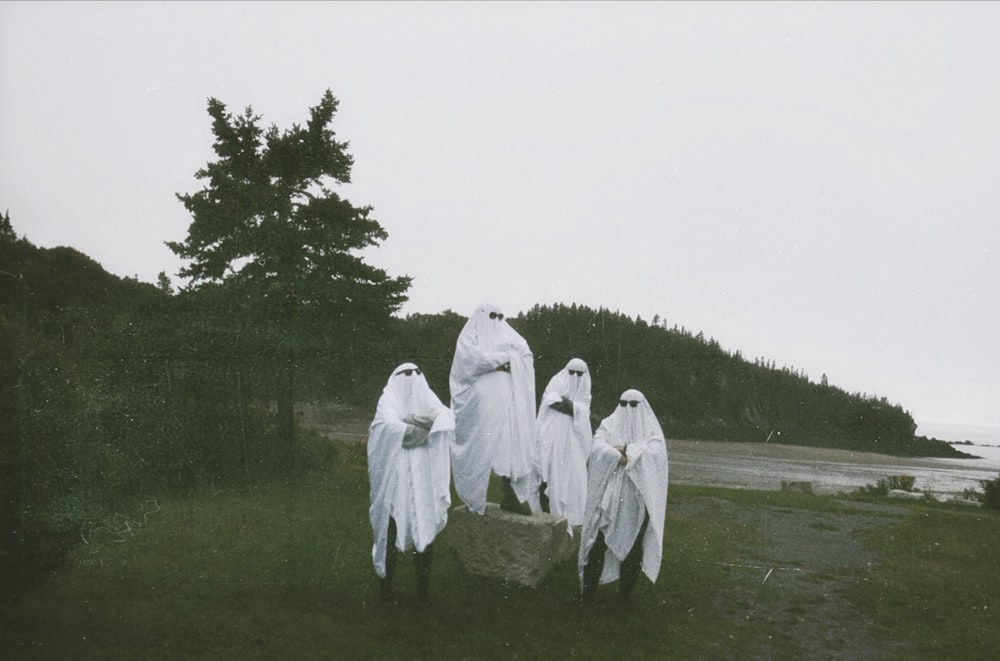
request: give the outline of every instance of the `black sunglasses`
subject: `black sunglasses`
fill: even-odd
[[[628,401],[624,400],[619,400],[619,407],[624,407],[628,405],[634,408],[638,406],[639,401],[635,400]]]
[[[578,370],[580,371],[569,369],[571,370],[568,370],[570,375],[582,376],[585,372],[582,370]]]
[[[497,312],[490,312],[489,314],[489,318],[492,319],[502,320],[505,316],[501,313]]]
[[[396,375],[400,375],[411,376],[415,373],[419,375],[423,372],[418,368],[410,368],[404,369],[396,373]]]

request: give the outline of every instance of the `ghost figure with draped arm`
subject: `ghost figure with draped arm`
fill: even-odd
[[[538,463],[541,500],[541,509],[566,518],[572,535],[572,526],[582,526],[586,498],[587,480],[586,462],[591,450],[593,435],[590,419],[591,411],[591,377],[586,362],[579,358],[572,358],[566,366],[552,377],[543,393],[536,421],[539,451]]]
[[[487,303],[479,306],[467,321],[458,338],[450,376],[451,406],[457,420],[451,456],[456,493],[471,511],[484,515],[488,485],[491,471],[502,477],[504,493],[501,509],[529,514],[526,503],[537,490],[536,474],[535,397],[533,356],[526,341],[506,322],[498,306]]]
[[[594,435],[593,447],[588,460],[588,482],[585,515],[578,560],[583,601],[591,601],[598,585],[619,579],[619,599],[627,604],[640,569],[654,583],[660,570],[668,483],[668,460],[665,439],[658,420],[643,394],[637,390],[626,390],[613,413],[602,421]]]
[[[418,599],[422,605],[426,604],[433,540],[446,525],[450,498],[450,446],[454,436],[454,415],[431,390],[419,368],[414,363],[403,363],[393,370],[378,402],[376,413],[369,429],[367,452],[371,503],[369,515],[374,537],[372,560],[381,582],[383,600],[393,599],[392,580],[397,551],[415,550]]]

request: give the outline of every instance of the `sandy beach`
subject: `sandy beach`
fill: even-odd
[[[915,488],[941,498],[960,497],[965,489],[980,489],[980,481],[996,478],[1000,470],[1000,462],[988,459],[952,459],[899,457],[877,453],[765,443],[741,443],[668,439],[671,483],[680,484],[773,490],[779,490],[783,481],[810,482],[814,493],[831,494],[853,491],[860,487],[874,484],[880,479],[896,475],[913,475],[916,479]]]

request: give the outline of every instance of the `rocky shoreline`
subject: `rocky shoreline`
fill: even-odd
[[[990,461],[978,459],[947,459],[900,457],[870,452],[764,443],[743,443],[668,439],[671,483],[767,490],[779,490],[783,481],[809,482],[815,494],[833,494],[854,491],[861,487],[876,484],[879,479],[903,474],[916,476],[915,488],[941,498],[959,498],[965,489],[979,489],[981,480],[994,479],[1000,471],[1000,465]]]

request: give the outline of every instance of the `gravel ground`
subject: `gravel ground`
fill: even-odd
[[[865,547],[857,534],[871,528],[891,525],[907,513],[905,508],[840,500],[854,512],[822,512],[784,507],[741,507],[730,501],[706,498],[668,506],[668,515],[696,516],[710,507],[714,516],[725,516],[758,532],[758,542],[740,550],[740,555],[726,565],[732,574],[728,590],[718,598],[717,606],[726,616],[739,620],[763,622],[772,627],[776,648],[762,652],[760,659],[779,658],[781,649],[798,648],[795,658],[875,661],[906,645],[904,641],[883,642],[888,648],[877,646],[869,633],[869,624],[845,596],[882,559]],[[808,481],[820,495],[849,492],[890,475],[910,474],[917,477],[917,486],[944,498],[954,498],[966,487],[978,487],[978,479],[991,479],[997,475],[997,466],[975,461],[903,458],[873,453],[782,445],[669,440],[671,483],[773,490],[780,489],[782,480]]]
[[[763,622],[772,627],[775,643],[797,647],[799,651],[795,658],[869,660],[882,658],[884,650],[877,647],[868,633],[868,624],[846,598],[847,591],[879,562],[879,558],[863,546],[856,533],[873,527],[889,525],[905,514],[906,509],[844,502],[857,509],[857,513],[835,513],[775,507],[740,507],[729,501],[707,498],[667,507],[673,515],[695,516],[711,508],[714,516],[731,516],[735,523],[748,526],[759,532],[759,542],[740,550],[741,554],[725,564],[731,573],[729,589],[718,597],[716,606],[727,616],[739,620]],[[758,659],[777,658],[778,650],[765,650]]]

